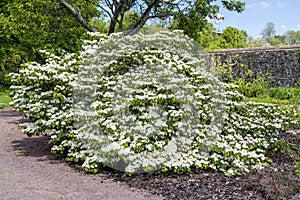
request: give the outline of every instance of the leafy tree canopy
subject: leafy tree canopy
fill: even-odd
[[[272,22],[268,22],[263,30],[262,29],[261,36],[262,34],[262,39],[266,41],[270,46],[280,46],[285,45],[289,42],[286,41],[286,36],[288,35],[276,35],[276,33],[275,24]]]
[[[292,45],[300,44],[300,31],[295,31],[291,30],[291,31],[286,32],[284,36],[285,36],[285,41],[286,39],[287,44]]]
[[[89,0],[92,2],[110,19],[109,34],[115,32],[117,25],[123,30],[123,22],[126,13],[130,11],[137,14],[138,17],[133,20],[130,26],[124,31],[126,35],[131,35],[137,32],[148,22],[154,19],[167,20],[171,22],[176,22],[175,28],[183,29],[186,34],[193,38],[197,38],[198,34],[207,23],[207,18],[215,18],[219,12],[220,6],[216,5],[216,0],[169,0],[165,1],[159,0],[111,0],[113,1],[105,0],[104,1],[98,0]],[[245,3],[238,0],[220,0],[222,6],[231,11],[242,12],[245,6]],[[72,6],[70,6],[70,1],[63,0],[59,0],[81,23],[84,27],[90,31],[97,31],[94,27],[90,26]]]
[[[275,35],[275,36],[269,39],[269,42],[271,46],[281,46],[286,45],[285,38],[285,36],[283,35]]]
[[[221,38],[210,44],[209,49],[218,49],[237,48],[243,48],[248,47],[247,34],[246,32],[233,27],[228,26],[223,32],[221,36]]]

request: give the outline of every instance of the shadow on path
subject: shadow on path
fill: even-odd
[[[20,113],[16,111],[11,110],[11,108],[3,108],[5,109],[0,109],[0,115],[1,119],[3,117],[19,117],[20,115]]]
[[[51,164],[55,164],[62,163],[63,161],[63,156],[61,155],[55,154],[51,154],[51,145],[49,144],[50,138],[49,136],[35,136],[33,137],[26,137],[20,140],[14,140],[11,142],[14,149],[18,154],[18,156],[27,156],[34,157],[38,158],[37,161],[47,161]]]

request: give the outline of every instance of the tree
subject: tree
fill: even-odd
[[[120,31],[125,31],[127,29],[133,24],[140,18],[139,13],[138,13],[135,11],[130,11],[130,10],[123,15],[125,16],[121,16],[123,17],[119,19],[120,23],[118,23],[117,30]]]
[[[125,30],[139,18],[139,16],[137,12],[132,11],[127,11],[122,19],[122,23],[118,24],[117,23],[116,29],[119,31],[123,31]],[[106,20],[102,17],[95,17],[91,20],[90,25],[93,26],[98,31],[102,33],[108,34],[109,30],[109,26],[110,22]]]
[[[262,30],[261,35],[262,33],[262,38],[267,40],[269,43],[270,38],[274,37],[276,33],[276,31],[274,23],[270,22],[269,21],[266,25],[266,27]]]
[[[247,39],[247,33],[246,31],[242,31],[236,28],[228,26],[225,30],[224,30],[220,39],[215,42],[211,44],[210,49],[219,49],[238,48],[244,48],[248,46]]]
[[[88,2],[92,2],[103,11],[110,20],[109,31],[108,35],[116,31],[116,26],[123,27],[122,23],[126,12],[131,11],[137,12],[139,17],[123,32],[127,35],[132,35],[139,31],[149,20],[156,19],[165,20],[167,17],[177,21],[178,26],[175,28],[180,28],[187,34],[195,38],[194,31],[199,32],[206,24],[208,18],[214,18],[219,11],[219,6],[213,3],[217,0],[170,0],[166,1],[158,0],[111,0],[113,1],[105,0],[91,0]],[[85,28],[90,31],[95,31],[95,28],[89,25],[87,21],[79,14],[81,13],[77,11],[65,0],[57,0],[67,9],[68,9]],[[246,4],[238,0],[221,0],[222,6],[231,11],[242,12],[244,9],[245,5]]]
[[[275,35],[275,36],[269,39],[269,42],[271,46],[281,46],[286,45],[285,36],[283,35]]]
[[[7,73],[17,70],[21,64],[30,61],[35,61],[42,62],[42,60],[38,53],[39,50],[44,49],[51,51],[57,54],[61,54],[67,52],[79,52],[82,48],[82,41],[80,40],[82,36],[87,31],[74,18],[72,15],[70,15],[68,10],[62,9],[61,5],[56,1],[48,0],[16,0],[12,1],[8,0],[1,0],[0,7],[0,85],[5,84],[4,77]],[[80,10],[83,17],[89,19],[93,16],[98,15],[98,11],[94,5],[82,0],[72,4],[72,5]]]
[[[107,22],[104,18],[98,17],[93,17],[90,23],[90,25],[96,28],[97,30],[98,31],[102,33],[107,34],[108,32],[109,27],[108,26]]]
[[[208,23],[208,19],[215,19],[219,20],[220,19],[219,14],[219,9],[220,7],[214,4],[215,0],[196,0],[193,5],[189,6],[187,10],[178,12],[175,17],[175,21],[177,21],[177,26],[176,24],[175,28],[182,29],[186,35],[190,36],[192,38],[196,39],[200,36],[199,34],[209,26]],[[244,9],[245,3],[243,3],[239,1],[221,1],[223,6],[227,9],[231,11],[235,11],[239,13],[243,11]]]
[[[224,31],[222,35],[222,38],[225,40],[228,47],[229,48],[243,48],[247,46],[247,33],[236,28],[228,26]]]
[[[286,39],[286,35],[276,35],[276,31],[274,23],[270,22],[269,21],[266,25],[266,27],[262,30],[261,35],[262,33],[262,39],[265,39],[271,46],[275,46],[286,45],[287,43]]]
[[[300,44],[300,31],[294,31],[292,30],[285,33],[285,39],[288,45],[293,45]]]
[[[197,38],[195,39],[200,45],[202,47],[209,50],[210,49],[210,45],[217,40],[221,39],[220,38],[220,37],[217,33],[215,28],[214,28],[213,24],[209,23],[204,27],[203,26],[202,30],[197,33]]]

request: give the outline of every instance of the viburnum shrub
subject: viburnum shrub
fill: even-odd
[[[81,163],[86,172],[96,172],[103,166],[107,166],[130,173],[143,172],[160,169],[178,172],[189,171],[194,168],[199,169],[211,169],[222,172],[229,176],[240,175],[248,171],[262,168],[272,161],[266,157],[265,152],[277,140],[279,131],[284,131],[294,124],[295,109],[282,110],[276,105],[243,101],[244,97],[236,91],[235,86],[223,83],[210,73],[206,72],[203,60],[198,59],[202,49],[181,33],[175,32],[161,32],[149,35],[139,34],[130,37],[119,34],[108,36],[97,34],[91,34],[91,40],[85,41],[85,47],[79,59],[69,54],[60,59],[50,54],[45,64],[29,63],[17,74],[11,74],[14,81],[12,106],[32,121],[24,125],[24,131],[30,135],[40,133],[49,129],[53,146],[52,151],[66,154],[67,160]]]
[[[62,57],[59,57],[45,51],[39,51],[44,56],[45,60],[44,64],[34,62],[24,64],[18,73],[12,73],[10,74],[13,84],[11,87],[11,91],[12,100],[10,105],[31,121],[27,123],[21,124],[23,130],[28,136],[37,135],[41,133],[46,133],[52,135],[51,143],[61,145],[64,139],[70,139],[74,137],[72,133],[74,124],[72,106],[73,108],[72,94],[74,81],[77,75],[78,69],[80,65],[78,58],[75,54],[68,54]]]

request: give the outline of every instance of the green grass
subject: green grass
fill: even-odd
[[[297,97],[290,99],[282,99],[274,98],[267,96],[260,96],[258,97],[249,97],[245,99],[248,101],[253,101],[266,103],[281,104],[287,105],[296,104],[300,104],[300,96],[298,97]]]
[[[6,88],[0,88],[0,109],[3,108],[8,107],[11,100],[11,98],[9,96],[9,90]]]

